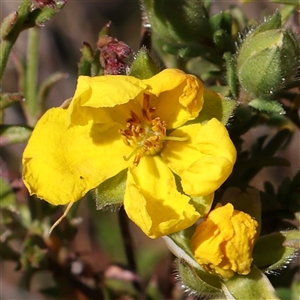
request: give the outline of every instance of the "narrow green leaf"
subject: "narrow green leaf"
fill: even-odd
[[[24,97],[19,93],[2,93],[4,94],[0,94],[0,110],[3,110],[8,107],[16,103],[24,100]]]
[[[31,134],[32,130],[30,127],[17,125],[0,125],[0,129],[1,143],[0,141],[1,146],[5,146],[6,145],[19,143],[26,142],[29,138]]]

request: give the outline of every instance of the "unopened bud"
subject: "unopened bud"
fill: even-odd
[[[129,68],[126,60],[127,60],[133,52],[129,46],[123,42],[116,39],[107,35],[103,35],[98,38],[97,45],[100,51],[100,62],[104,70],[104,74],[116,75],[127,74]]]
[[[267,21],[263,23],[247,35],[240,48],[237,58],[237,73],[240,84],[248,93],[255,97],[268,98],[272,98],[274,94],[282,89],[293,80],[296,74],[300,56],[300,51],[298,42],[295,35],[291,29],[281,28],[281,17],[279,13],[276,13]]]

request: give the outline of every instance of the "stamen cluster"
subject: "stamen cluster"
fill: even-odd
[[[155,111],[155,107],[150,107],[149,102],[149,95],[145,95],[144,97],[142,109],[142,120],[138,115],[132,111],[130,111],[131,117],[126,120],[126,129],[121,129],[120,132],[123,140],[126,145],[134,148],[134,151],[128,156],[123,158],[128,161],[135,153],[134,164],[137,166],[142,156],[148,155],[154,155],[160,152],[163,146],[164,141],[166,136],[166,123],[158,117],[153,119],[153,115]]]

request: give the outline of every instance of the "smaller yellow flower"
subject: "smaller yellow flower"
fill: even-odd
[[[191,248],[194,256],[197,262],[204,267],[207,271],[221,275],[224,279],[231,278],[236,273],[243,275],[249,274],[252,261],[252,252],[257,231],[258,223],[254,220],[246,213],[234,209],[231,203],[229,203],[224,206],[218,205],[214,210],[210,212],[206,220],[198,225],[194,234],[191,240]]]

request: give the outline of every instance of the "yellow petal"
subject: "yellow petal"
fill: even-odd
[[[204,125],[198,124],[187,125],[173,131],[170,136],[178,137],[189,136],[188,141],[166,141],[161,154],[162,158],[174,173],[178,174],[181,178],[184,191],[189,195],[196,196],[201,196],[209,194],[218,189],[231,173],[236,159],[236,151],[225,127],[216,119],[212,119]]]
[[[128,216],[134,222],[142,229],[145,234],[152,238],[154,238],[181,230],[191,226],[199,218],[199,214],[195,210],[193,206],[189,204],[189,197],[182,194],[177,191],[174,177],[171,171],[165,165],[158,156],[147,156],[142,158],[138,166],[130,168],[128,174],[126,191],[124,201],[124,206]]]
[[[148,93],[153,95],[150,99],[150,106],[157,108],[153,116],[158,117],[165,121],[168,129],[179,127],[189,120],[196,118],[203,106],[203,94],[204,88],[202,82],[195,76],[187,74],[182,71],[175,69],[166,69],[149,79],[142,81],[148,85]]]
[[[125,146],[118,131],[119,125],[115,123],[111,123],[103,125],[94,125],[90,122],[85,126],[75,126],[67,129],[66,124],[67,114],[66,110],[59,108],[53,108],[46,112],[37,124],[28,143],[23,155],[23,178],[26,186],[31,194],[35,194],[39,197],[55,205],[67,203],[78,200],[84,196],[87,192],[98,185],[105,180],[115,175],[128,166],[122,157],[130,152],[130,148]]]
[[[68,109],[68,113],[70,117],[70,124],[85,125],[90,118],[97,123],[103,123],[115,120],[113,117],[115,112],[114,107],[123,105],[119,111],[122,112],[127,107],[126,105],[130,100],[134,100],[140,109],[140,103],[143,96],[143,92],[147,87],[142,81],[132,76],[112,75],[107,75],[105,76],[95,76],[97,77],[80,76],[78,79],[77,87],[71,103]],[[130,107],[125,112],[126,116],[124,120],[130,116]]]

